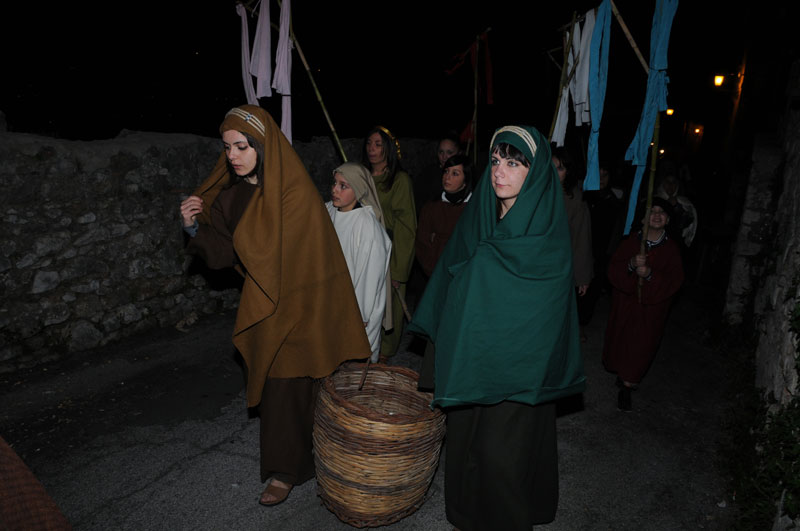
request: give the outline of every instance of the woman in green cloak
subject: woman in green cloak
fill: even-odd
[[[584,391],[584,382],[573,280],[570,237],[560,185],[547,140],[533,127],[506,126],[496,131],[491,144],[491,161],[436,266],[410,326],[414,332],[427,336],[435,346],[434,405],[444,409],[448,418],[445,472],[445,500],[448,520],[459,529],[530,529],[533,524],[553,521],[557,504],[558,484],[554,400]]]

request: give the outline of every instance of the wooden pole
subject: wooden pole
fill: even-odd
[[[655,176],[659,146],[660,120],[660,110],[656,116],[653,134],[653,140],[651,150],[651,163],[648,184],[645,213],[643,221],[642,238],[640,245],[640,254],[645,254],[646,250],[646,245],[649,229],[649,222]],[[649,74],[649,67],[616,6],[613,0],[611,0],[611,5],[612,11],[633,50],[638,58],[646,74]],[[644,279],[640,276],[637,287],[638,300],[641,304],[641,293]]]
[[[650,170],[649,174],[647,195],[645,213],[643,221],[642,238],[640,244],[640,254],[646,254],[646,242],[649,234],[649,222],[657,163],[657,159],[659,147],[660,119],[661,113],[657,112],[656,118],[654,126],[653,139],[651,150]],[[644,279],[640,276],[638,280],[637,293],[639,302],[641,303],[641,293]]]
[[[575,30],[575,25],[577,17],[577,12],[574,11],[570,27],[570,31],[566,46],[564,49],[562,66],[556,105],[554,114],[548,136],[548,140],[552,142],[552,139],[562,99],[563,90],[568,82],[568,60],[571,49],[573,39]]]
[[[473,100],[474,110],[471,125],[471,135],[473,146],[472,159],[473,157],[473,165],[477,166],[477,127],[478,105],[479,79],[479,69],[478,67],[479,55],[480,35],[476,36],[475,59],[473,66],[474,87]]]
[[[649,74],[649,68],[640,50],[636,44],[629,30],[617,8],[613,0],[611,0],[611,7],[614,15],[621,27],[629,43],[632,47],[635,53],[643,67],[645,72]]]
[[[333,136],[343,162],[347,162],[347,158],[342,145],[323,100],[308,63],[304,55],[294,32],[292,23],[290,20],[290,37],[305,69],[309,77],[311,84]],[[253,8],[246,4],[243,4],[245,8],[254,13]],[[280,28],[275,24],[271,22],[271,26],[276,29]],[[280,0],[278,0],[278,5],[281,6]]]

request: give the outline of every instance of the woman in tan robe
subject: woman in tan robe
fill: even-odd
[[[333,372],[344,360],[368,358],[370,349],[346,263],[335,231],[318,192],[298,156],[269,114],[258,106],[246,105],[229,110],[220,128],[224,150],[210,176],[181,206],[182,223],[191,237],[187,251],[202,256],[211,268],[235,267],[245,278],[232,340],[247,365],[247,406],[258,406],[261,420],[261,480],[270,480],[260,498],[262,505],[274,505],[283,501],[293,486],[314,477],[311,435],[319,380]]]

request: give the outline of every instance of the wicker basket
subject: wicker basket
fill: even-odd
[[[445,418],[441,410],[430,410],[431,394],[417,391],[417,373],[409,369],[379,364],[370,365],[361,389],[365,363],[345,365],[323,382],[316,407],[313,437],[318,493],[327,507],[341,520],[355,527],[374,527],[391,524],[412,513],[421,506],[437,466],[445,430]]]

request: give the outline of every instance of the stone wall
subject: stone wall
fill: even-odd
[[[797,327],[800,323],[800,205],[800,63],[794,63],[781,132],[773,143],[759,142],[754,151],[753,165],[739,234],[735,248],[725,310],[728,321],[733,324],[752,321],[760,334],[756,354],[756,385],[780,404],[787,404],[798,392],[798,342]]]
[[[220,140],[190,135],[125,132],[115,139],[87,142],[71,141],[0,131],[0,298],[0,373],[64,357],[159,327],[188,327],[198,316],[235,308],[238,302],[237,275],[211,272],[183,252],[184,238],[178,219],[177,203],[206,177],[219,155]],[[294,145],[321,193],[326,196],[331,171],[341,161],[329,138],[316,138],[309,142]],[[424,140],[402,141],[405,167],[414,175],[435,158],[433,142]],[[342,141],[349,160],[360,160],[361,139]]]
[[[759,317],[758,322],[760,337],[756,353],[756,385],[772,395],[781,404],[787,404],[798,392],[798,325],[800,321],[800,110],[800,93],[793,98],[795,103],[787,109],[784,141],[782,147],[785,157],[780,184],[781,191],[776,210],[773,249],[770,258],[772,273],[766,276],[755,297],[754,312]],[[795,75],[794,80],[800,80],[800,75]],[[795,73],[800,74],[796,67]]]
[[[776,209],[779,197],[785,154],[775,141],[761,136],[753,146],[752,164],[747,184],[741,217],[733,254],[724,311],[724,316],[727,323],[733,325],[740,325],[751,320],[753,316],[755,294],[760,280],[768,273],[768,268],[774,266],[768,256],[773,252]]]

